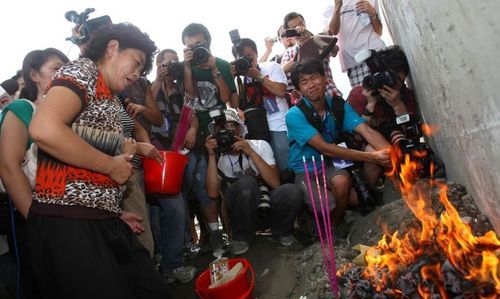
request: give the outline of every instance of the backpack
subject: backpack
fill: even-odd
[[[27,150],[21,166],[23,171],[27,177],[29,182],[33,191],[35,184],[37,164],[37,153],[38,149],[35,143],[33,142]],[[24,99],[18,99],[27,102],[32,106],[33,110],[32,117],[36,113],[37,107],[31,101]],[[0,178],[0,193],[6,193],[5,186]]]
[[[344,106],[345,102],[343,98],[339,96],[334,96],[332,99],[332,108],[326,102],[326,107],[327,109],[335,119],[336,127],[338,134],[334,141],[335,144],[339,144],[345,140],[344,135],[342,128],[343,123],[344,119]],[[305,116],[307,120],[320,134],[323,130],[323,121],[319,115],[315,114],[311,108],[303,101],[305,100],[300,100],[296,105],[302,112]]]

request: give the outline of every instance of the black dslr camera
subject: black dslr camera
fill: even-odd
[[[252,58],[250,57],[241,55],[242,48],[241,45],[241,38],[237,29],[234,29],[229,32],[230,37],[233,44],[233,54],[236,59],[233,63],[234,63],[236,71],[238,76],[241,75],[246,75],[248,71],[252,66]]]
[[[387,66],[387,59],[391,59],[387,55],[383,54],[374,50],[365,50],[358,53],[355,57],[356,62],[359,63],[365,62],[370,70],[371,75],[365,77],[362,82],[362,86],[367,90],[371,91],[373,96],[379,96],[378,88],[379,89],[386,85],[393,88],[396,85],[397,81],[397,75],[394,71],[390,70]]]
[[[208,47],[205,42],[201,42],[196,44],[191,47],[193,55],[192,62],[195,65],[199,65],[207,62],[210,56],[210,51]]]
[[[172,76],[175,80],[182,80],[184,76],[184,67],[183,63],[173,60],[165,64],[160,65],[159,68],[163,68],[167,67],[168,75]]]
[[[221,128],[218,130],[214,129],[215,133],[213,136],[217,142],[217,152],[223,154],[221,153],[226,153],[230,151],[232,146],[236,141],[233,131],[225,129],[226,119],[224,111],[221,107],[219,107],[209,111],[209,115],[215,124],[213,128]]]
[[[82,26],[78,34],[67,38],[66,39],[77,45],[81,45],[88,41],[93,33],[97,30],[110,24],[112,24],[111,18],[107,15],[88,20],[89,14],[96,10],[93,8],[87,8],[84,12],[78,13],[72,10],[65,13],[65,18],[69,21],[73,23],[78,27]]]

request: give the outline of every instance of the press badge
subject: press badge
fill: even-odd
[[[264,101],[264,107],[269,115],[279,112],[279,110],[277,102],[275,99],[266,98]]]
[[[337,158],[333,158],[333,163],[335,167],[335,169],[343,169],[351,166],[354,165],[352,161],[350,160],[345,160]],[[345,142],[343,142],[336,145],[342,147],[344,148],[347,148],[347,146]]]

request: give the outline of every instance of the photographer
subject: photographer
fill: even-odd
[[[320,155],[326,156],[326,176],[328,181],[330,209],[334,209],[333,225],[337,225],[342,221],[345,210],[349,204],[354,205],[354,198],[350,200],[351,180],[349,174],[344,169],[336,169],[331,162],[331,158],[375,163],[384,166],[390,166],[388,152],[389,145],[383,136],[365,124],[365,120],[359,117],[352,107],[341,98],[330,98],[325,96],[326,83],[325,72],[319,60],[299,62],[292,74],[292,80],[295,86],[304,95],[298,105],[291,108],[287,114],[286,119],[288,130],[288,139],[290,143],[289,166],[296,174],[295,183],[307,194],[303,157],[310,161],[313,155],[316,161],[316,168],[321,170]],[[335,142],[337,138],[343,132],[356,132],[365,138],[377,151],[369,153],[350,149],[339,146]],[[314,119],[310,119],[305,113],[306,108]],[[313,170],[312,163],[307,167],[310,174]],[[311,198],[305,202],[311,207]],[[336,109],[343,110],[339,115]],[[335,103],[340,103],[340,108]]]
[[[243,76],[243,81],[238,77],[239,87],[240,99],[239,108],[245,111],[245,116],[247,116],[247,111],[255,111],[252,109],[261,109],[266,111],[264,115],[268,126],[269,141],[275,155],[277,164],[279,171],[287,168],[288,154],[287,131],[285,117],[288,110],[288,105],[285,98],[287,79],[280,65],[275,62],[265,62],[257,63],[257,47],[253,40],[246,38],[238,39],[233,46],[233,53],[238,59],[232,63],[232,71],[235,76]],[[256,118],[252,123],[248,118],[247,123],[250,139],[260,139],[267,140],[264,134],[260,134],[265,124],[262,123],[263,119]],[[257,126],[257,130],[252,131]]]
[[[285,73],[290,73],[299,60],[299,50],[301,46],[306,40],[312,36],[312,33],[307,30],[305,20],[303,16],[296,12],[290,12],[284,17],[283,26],[286,31],[285,36],[288,37],[295,37],[297,44],[294,46],[287,48],[281,60],[281,65]],[[338,90],[334,81],[332,71],[330,65],[330,54],[322,60],[322,62],[327,82],[325,93],[326,96],[331,97],[336,96],[334,95],[342,96],[342,93]],[[331,55],[334,57],[339,49],[336,45],[332,51]],[[295,91],[292,95],[295,96],[301,95]]]
[[[407,128],[414,125],[418,122],[417,105],[413,91],[407,87],[404,82],[409,72],[409,67],[407,59],[402,49],[398,46],[392,46],[386,49],[373,53],[366,61],[372,74],[363,78],[363,84],[353,88],[349,94],[348,101],[355,110],[359,114],[367,121],[368,125],[378,131],[388,140],[394,145],[407,138],[413,138],[408,132]],[[364,162],[363,173],[369,187],[373,189],[378,180],[383,174],[384,169],[376,165]],[[361,140],[359,150],[369,151],[373,151],[372,147]],[[359,136],[353,136],[357,139],[354,143],[359,143]]]
[[[283,245],[288,246],[296,242],[291,233],[294,221],[301,209],[302,196],[298,187],[292,184],[280,185],[279,177],[272,151],[268,143],[262,140],[247,140],[243,139],[245,128],[235,109],[226,109],[221,114],[222,120],[215,120],[211,125],[212,135],[208,137],[205,144],[208,154],[207,190],[210,197],[215,198],[221,194],[224,201],[227,206],[233,237],[231,251],[235,255],[244,254],[248,249],[249,243],[256,229],[271,226],[273,237]],[[230,137],[221,137],[225,135]]]
[[[210,199],[207,195],[205,182],[207,169],[206,152],[204,145],[208,132],[207,128],[210,121],[209,110],[218,107],[222,107],[233,98],[237,101],[236,88],[230,70],[230,66],[228,62],[213,55],[210,50],[211,36],[208,30],[203,24],[192,23],[185,27],[182,33],[182,40],[185,46],[184,53],[184,78],[183,83],[187,98],[195,98],[195,113],[185,139],[184,146],[192,151],[188,154],[189,162],[185,171],[185,190],[194,192],[206,216],[210,230],[210,239],[213,250],[214,256],[220,255],[223,250],[223,237],[219,227],[216,202]]]

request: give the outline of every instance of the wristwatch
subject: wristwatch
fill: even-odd
[[[262,84],[263,84],[265,77],[261,74],[258,78],[258,82]]]

